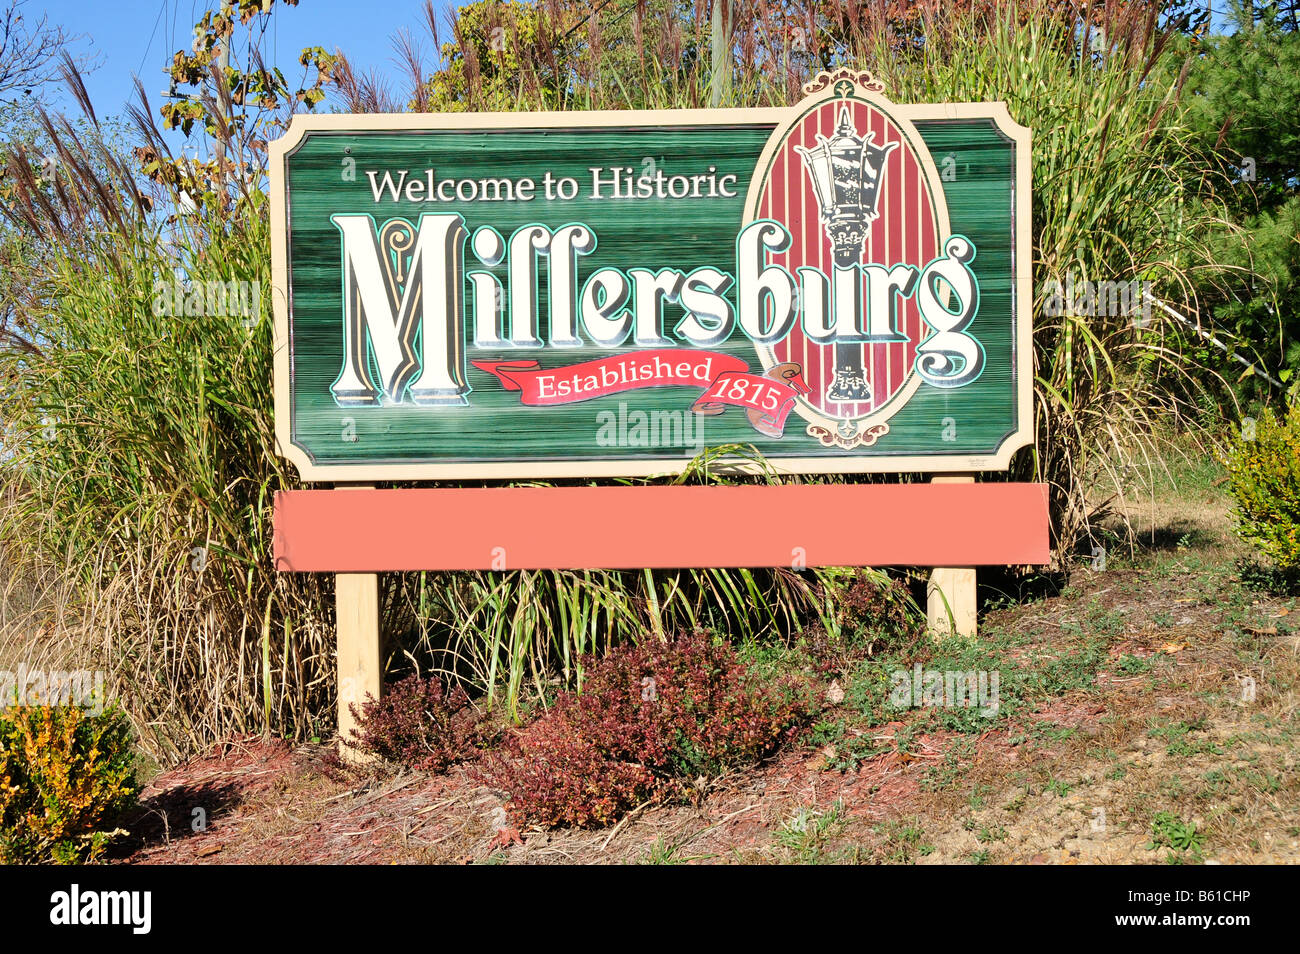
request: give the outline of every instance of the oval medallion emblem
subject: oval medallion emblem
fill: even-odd
[[[794,408],[807,423],[807,431],[828,446],[852,447],[872,444],[888,432],[888,418],[906,403],[921,382],[915,370],[919,345],[930,333],[913,294],[917,273],[940,254],[950,226],[937,169],[913,124],[894,117],[876,86],[856,75],[834,77],[823,100],[810,102],[792,121],[777,129],[762,157],[748,197],[745,222],[767,219],[782,225],[791,235],[788,248],[771,254],[769,263],[783,267],[800,282],[800,314],[788,337],[758,350],[765,369],[788,363],[799,365],[809,389]]]

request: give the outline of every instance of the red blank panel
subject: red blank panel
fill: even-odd
[[[362,572],[405,570],[530,569],[903,565],[960,566],[1048,563],[1049,556],[1047,485],[1020,483],[699,487],[451,488],[310,490],[276,493],[274,507],[276,568],[283,571]]]

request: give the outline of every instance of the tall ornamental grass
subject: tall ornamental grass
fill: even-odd
[[[1020,456],[1012,476],[1049,482],[1057,560],[1062,564],[1095,527],[1098,485],[1112,484],[1118,491],[1148,483],[1172,420],[1196,431],[1204,422],[1190,416],[1180,396],[1196,393],[1196,364],[1180,330],[1146,292],[1186,315],[1198,314],[1192,275],[1214,274],[1215,266],[1206,240],[1219,216],[1212,196],[1225,166],[1197,150],[1182,91],[1186,63],[1167,46],[1170,37],[1157,29],[1160,4],[1090,4],[1080,9],[1015,0],[953,18],[924,16],[925,44],[901,52],[878,33],[864,42],[865,58],[897,102],[1005,100],[1014,119],[1033,130],[1034,325],[1036,454]],[[1070,302],[1056,292],[1085,283],[1137,283],[1127,309],[1113,299]]]
[[[296,477],[275,454],[269,388],[271,369],[269,230],[265,196],[253,190],[233,195],[223,212],[201,211],[141,182],[132,165],[101,137],[78,133],[64,120],[46,117],[46,131],[57,152],[55,169],[20,150],[6,157],[6,178],[17,185],[8,220],[46,250],[33,297],[22,304],[25,346],[0,348],[0,417],[6,428],[2,476],[8,502],[0,515],[7,581],[0,620],[6,653],[105,670],[149,750],[166,761],[236,733],[305,733],[333,705],[333,638],[328,581],[275,574],[270,562],[270,502],[275,491],[294,485]],[[142,111],[140,134],[157,142],[157,133]]]

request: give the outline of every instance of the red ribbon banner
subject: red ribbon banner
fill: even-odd
[[[797,364],[783,364],[773,368],[765,376],[749,373],[746,361],[724,353],[681,349],[654,349],[611,356],[553,369],[543,369],[537,360],[480,360],[470,362],[477,368],[498,378],[506,391],[519,392],[522,406],[551,406],[575,403],[643,388],[677,386],[702,388],[705,392],[691,408],[700,415],[721,415],[726,406],[746,407],[751,424],[765,436],[781,437],[785,421],[798,395],[809,393]]]
[[[803,380],[800,366],[795,363],[783,363],[772,368],[763,376],[740,372],[727,372],[719,376],[693,406],[692,410],[703,415],[722,414],[726,405],[746,407],[751,425],[765,436],[776,438],[782,437],[786,419],[799,395],[809,393],[810,389]]]

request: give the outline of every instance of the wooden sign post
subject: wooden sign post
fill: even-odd
[[[977,599],[976,568],[972,565],[956,567],[934,567],[927,585],[927,620],[930,630],[935,633],[974,637],[977,629]],[[970,484],[975,482],[975,475],[940,475],[931,479],[933,484]],[[1045,562],[1047,557],[1025,562]],[[998,562],[1013,563],[1018,561],[1009,559]],[[1046,508],[1041,512],[1046,516]]]
[[[1013,122],[1002,103],[897,105],[866,72],[822,74],[791,109],[298,117],[272,150],[273,256],[276,314],[275,394],[277,442],[307,483],[441,482],[444,487],[290,492],[276,499],[276,561],[282,570],[338,573],[340,728],[348,726],[347,704],[379,691],[377,571],[589,567],[900,565],[934,566],[929,604],[934,629],[975,632],[975,565],[1047,561],[1046,495],[1042,486],[974,482],[973,474],[1002,471],[1032,439],[1029,131]],[[445,482],[675,475],[706,447],[747,445],[777,474],[930,473],[934,483],[872,486],[455,488]]]
[[[335,590],[337,624],[337,667],[338,689],[337,723],[340,740],[349,739],[357,724],[352,707],[359,712],[367,697],[379,698],[382,688],[379,589],[378,573],[336,573]]]

